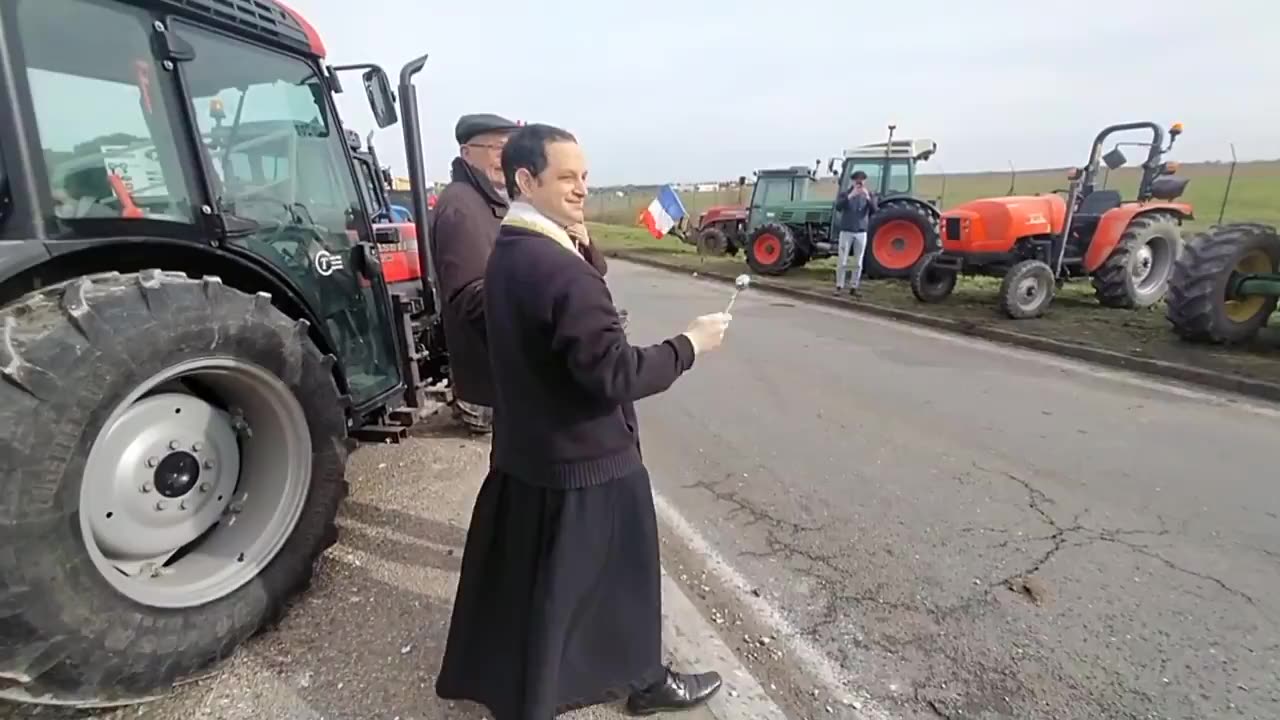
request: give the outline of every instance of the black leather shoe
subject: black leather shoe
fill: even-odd
[[[646,689],[634,692],[630,697],[627,704],[627,711],[634,715],[651,715],[659,712],[688,709],[704,703],[722,687],[722,678],[715,672],[692,674],[675,673],[668,669],[664,679]]]

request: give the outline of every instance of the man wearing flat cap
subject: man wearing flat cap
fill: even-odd
[[[483,279],[489,257],[509,205],[500,156],[509,136],[523,124],[492,114],[473,114],[460,117],[454,132],[461,151],[452,164],[451,181],[438,198],[428,235],[442,297],[444,329],[450,360],[455,414],[472,432],[487,433],[492,429],[493,386],[486,342]],[[574,228],[584,244],[584,257],[603,274],[607,271],[603,255],[590,242],[584,227]]]
[[[508,205],[500,156],[509,135],[519,127],[518,123],[494,114],[463,115],[455,127],[455,137],[460,146],[459,156],[452,162],[451,181],[438,197],[428,232],[440,290],[446,343],[449,350],[455,413],[469,429],[482,434],[491,430],[493,395],[485,338],[483,278],[487,262]]]

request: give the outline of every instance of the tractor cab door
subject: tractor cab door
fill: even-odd
[[[751,232],[763,224],[773,221],[778,207],[790,202],[794,199],[793,176],[763,176],[757,178],[753,191],[748,209],[747,233]]]
[[[351,398],[357,409],[395,389],[402,382],[387,290],[373,243],[369,201],[362,189],[326,82],[314,63],[176,21],[169,30],[191,46],[194,56],[178,65],[198,128],[216,213],[227,228],[227,250],[256,254],[291,279],[324,326],[322,330],[332,342],[347,378]]]

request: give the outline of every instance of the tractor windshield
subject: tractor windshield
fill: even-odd
[[[912,168],[910,164],[901,160],[891,160],[888,164],[888,171],[887,186],[882,186],[885,161],[880,159],[860,159],[846,161],[841,180],[841,187],[848,187],[850,183],[849,179],[854,172],[861,171],[867,175],[866,186],[877,192],[890,193],[910,193],[913,185]]]
[[[166,83],[156,82],[165,72],[155,63],[149,40],[152,22],[142,11],[120,4],[104,5],[83,0],[19,0],[5,9],[13,12],[38,135],[59,227],[73,231],[77,220],[115,218],[191,222],[194,217],[171,126],[175,101]]]
[[[326,85],[306,61],[252,47],[211,32],[175,23],[176,30],[194,47],[196,58],[184,67],[206,156],[216,176],[214,186],[219,211],[244,222],[259,239],[270,240],[282,226],[300,225],[327,235],[358,231],[361,200],[345,155],[345,137],[328,110]]]

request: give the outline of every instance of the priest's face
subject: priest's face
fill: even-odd
[[[547,162],[546,168],[528,183],[522,183],[521,192],[522,198],[559,225],[566,227],[584,222],[588,170],[584,155],[579,144],[569,141],[553,141],[544,146]]]

